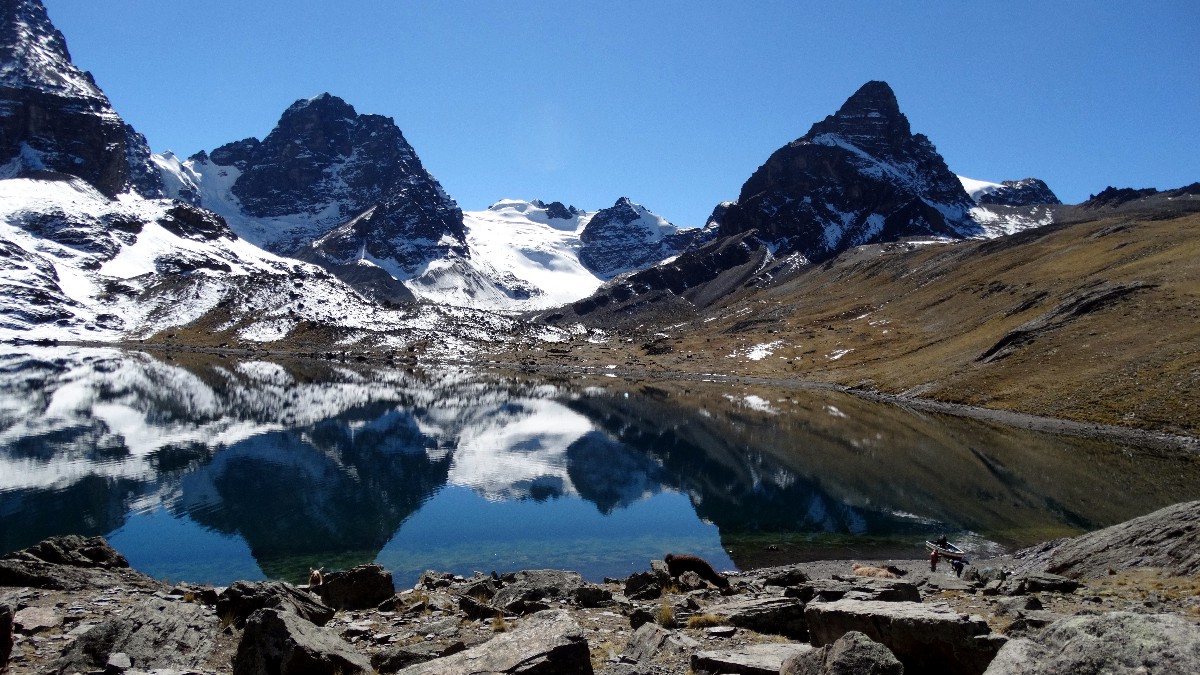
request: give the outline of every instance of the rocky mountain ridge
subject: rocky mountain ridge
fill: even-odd
[[[73,64],[63,35],[52,25],[41,2],[25,0],[3,0],[0,9],[0,177],[24,177],[47,171],[79,175],[109,197],[131,190],[148,197],[162,196],[162,184],[151,164],[146,139],[121,119],[89,73],[80,70]]]

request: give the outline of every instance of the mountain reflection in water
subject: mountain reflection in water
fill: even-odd
[[[458,370],[416,372],[301,361],[277,363],[188,355],[187,363],[104,349],[18,348],[0,358],[0,548],[9,552],[58,533],[105,534],[135,567],[155,576],[222,583],[245,577],[304,581],[310,566],[338,569],[376,560],[393,571],[398,586],[410,585],[425,568],[460,572],[546,568],[578,569],[591,579],[628,575],[669,551],[699,554],[721,569],[813,559],[921,556],[921,540],[944,531],[980,555],[1111,524],[1200,494],[1200,460],[1185,453],[1153,452],[1112,443],[1049,435],[872,403],[838,392],[696,382],[627,383],[610,377],[551,382]]]

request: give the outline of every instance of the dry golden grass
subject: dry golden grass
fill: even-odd
[[[652,373],[713,373],[783,380],[822,381],[1006,410],[1194,435],[1200,434],[1200,232],[1200,214],[1134,223],[1120,217],[1034,230],[1002,239],[920,247],[865,247],[805,271],[772,288],[746,290],[680,326],[645,325],[643,332],[605,345],[573,344],[559,362],[598,366],[610,364]],[[1138,289],[1089,311],[1056,322],[1005,357],[985,363],[978,358],[1014,329],[1048,315],[1064,301],[1099,287],[1137,284]],[[747,356],[750,347],[773,343],[771,354],[756,361]]]

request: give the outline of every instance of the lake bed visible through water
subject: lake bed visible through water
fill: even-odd
[[[309,568],[340,569],[375,561],[392,571],[397,587],[409,587],[426,568],[461,573],[550,568],[577,570],[593,581],[640,572],[668,552],[699,554],[721,570],[817,559],[922,557],[923,541],[944,533],[976,556],[992,555],[1049,539],[1097,529],[1200,495],[1200,460],[1195,455],[1032,431],[872,402],[837,391],[719,382],[635,382],[609,377],[543,379],[459,369],[415,370],[301,360],[275,362],[178,353],[173,357],[108,349],[8,347],[0,358],[0,551],[17,550],[55,534],[104,535],[138,569],[155,577],[222,585],[238,579],[306,581]]]

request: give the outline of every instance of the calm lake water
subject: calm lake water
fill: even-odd
[[[1200,494],[1200,460],[1197,456],[1045,434],[873,403],[837,392],[710,382],[628,382],[612,377],[551,381],[459,370],[417,371],[301,361],[238,360],[196,355],[157,356],[104,349],[6,347],[0,358],[0,551],[15,551],[56,533],[102,534],[140,570],[160,578],[224,584],[237,579],[306,581],[309,567],[336,569],[377,561],[392,571],[398,587],[410,586],[426,568],[463,573],[542,568],[576,569],[592,580],[638,572],[668,552],[692,552],[725,569],[826,558],[922,557],[923,540],[944,532],[978,557],[1109,525]]]

